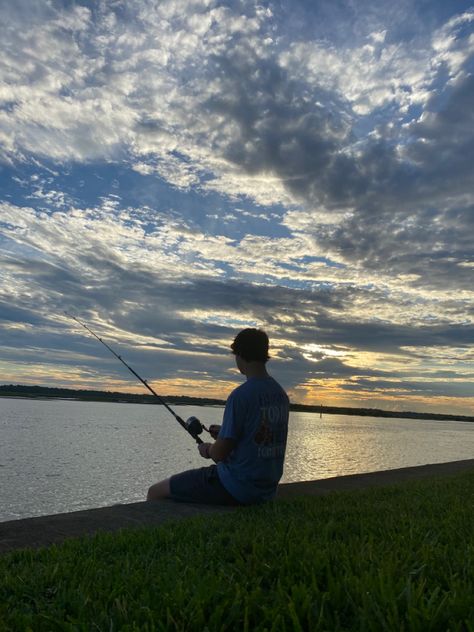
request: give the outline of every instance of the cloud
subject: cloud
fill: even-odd
[[[33,153],[57,160],[130,159],[141,173],[155,172],[180,188],[202,185],[225,191],[224,179],[230,192],[253,195],[255,187],[242,176],[270,178],[260,194],[262,200],[288,202],[282,190],[271,198],[272,174],[293,197],[311,202],[364,202],[369,188],[391,179],[396,189],[402,173],[392,146],[377,141],[358,148],[354,131],[360,112],[352,112],[353,104],[369,99],[372,110],[390,100],[405,111],[411,103],[425,104],[432,95],[437,71],[448,65],[451,78],[458,76],[471,51],[461,27],[471,19],[470,12],[451,20],[435,33],[430,48],[424,39],[410,49],[385,40],[380,30],[366,33],[367,44],[340,50],[317,41],[288,42],[283,34],[275,38],[279,15],[244,4],[242,9],[202,2],[190,3],[184,15],[178,2],[169,2],[158,5],[128,3],[126,12],[112,7],[92,12],[85,7],[57,10],[43,3],[21,29],[11,28],[11,40],[4,42],[5,104],[11,104],[1,112],[0,128],[5,136],[6,161]],[[13,26],[23,18],[24,12],[11,9],[9,17]],[[454,49],[456,62],[446,55]],[[25,50],[24,39],[31,41]]]
[[[176,261],[167,262],[175,272],[174,277],[165,265],[148,265],[159,257],[166,261],[166,252],[151,251],[147,262],[146,247],[147,237],[137,223],[130,225],[131,212],[114,217],[114,231],[109,231],[110,215],[97,209],[35,218],[32,209],[10,209],[10,220],[19,227],[18,244],[40,252],[53,242],[56,250],[45,259],[37,258],[32,268],[30,260],[16,260],[4,252],[2,262],[5,278],[3,291],[9,302],[9,309],[2,309],[3,318],[16,323],[16,328],[1,328],[3,353],[23,347],[22,359],[33,358],[42,347],[43,362],[54,364],[66,348],[73,352],[66,364],[82,364],[87,373],[89,353],[95,367],[103,366],[107,375],[121,376],[121,366],[114,366],[114,358],[104,359],[102,349],[62,315],[65,308],[83,318],[112,344],[120,345],[129,361],[161,380],[171,378],[185,364],[188,373],[205,370],[209,379],[216,378],[229,368],[228,345],[236,331],[245,326],[265,326],[275,344],[275,367],[290,386],[299,384],[302,375],[345,378],[356,375],[370,376],[385,375],[389,371],[353,363],[364,352],[393,353],[408,357],[413,346],[418,354],[422,346],[468,346],[474,333],[471,325],[452,327],[448,322],[443,326],[438,324],[378,322],[359,314],[364,321],[357,323],[345,316],[347,307],[364,298],[358,286],[322,287],[317,291],[246,283],[241,280],[218,279],[186,265],[176,276]],[[191,233],[168,226],[163,226],[173,240],[180,238],[183,250],[194,257],[202,256],[202,242]],[[333,348],[344,354],[342,359],[331,357]],[[129,232],[119,230],[120,220],[127,223]],[[306,351],[315,344],[322,345],[317,353]],[[142,253],[138,268],[134,266],[137,251]],[[136,246],[132,245],[131,234],[136,234]],[[260,244],[253,242],[253,249],[259,250]],[[365,297],[373,301],[373,291]],[[91,242],[91,228],[95,234]]]
[[[349,390],[355,392],[361,392],[373,393],[378,391],[392,396],[403,397],[418,395],[439,397],[440,396],[448,396],[471,398],[470,389],[472,381],[451,380],[447,385],[444,380],[436,381],[432,379],[428,385],[426,381],[421,381],[375,380],[358,378],[340,386],[344,390]]]
[[[0,44],[0,178],[16,177],[0,206],[3,343],[13,359],[14,344],[33,350],[51,344],[51,367],[64,340],[52,334],[55,323],[70,331],[58,315],[65,308],[76,311],[128,350],[135,361],[142,358],[151,372],[158,356],[157,378],[171,379],[186,356],[190,378],[213,353],[219,359],[208,375],[217,380],[229,360],[221,350],[243,322],[260,323],[272,330],[277,345],[275,363],[293,386],[326,376],[334,380],[385,377],[369,371],[398,370],[403,357],[413,372],[441,370],[441,356],[432,367],[428,350],[460,349],[463,354],[472,342],[473,125],[472,10],[421,9],[413,2],[309,5],[298,1],[292,7],[202,0],[185,3],[170,0],[87,5],[19,2],[5,8],[7,34]],[[107,164],[111,179],[94,198],[90,192],[92,179],[83,167]],[[98,351],[75,340],[72,351],[99,359]],[[132,170],[136,178],[131,192],[126,190]],[[334,358],[329,353],[342,349],[346,355]]]

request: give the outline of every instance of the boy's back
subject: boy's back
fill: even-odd
[[[219,433],[220,439],[233,439],[236,443],[236,447],[227,460],[217,464],[219,477],[225,488],[239,501],[246,504],[270,499],[274,497],[278,483],[282,475],[288,428],[289,404],[288,396],[275,379],[267,375],[266,377],[252,377],[233,391],[227,400],[222,427]]]

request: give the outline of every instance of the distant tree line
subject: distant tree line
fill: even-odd
[[[91,390],[22,385],[13,385],[0,385],[0,397],[53,398],[74,399],[88,401],[119,402],[151,404],[158,404],[159,400],[154,395]],[[408,418],[433,420],[474,421],[474,416],[470,416],[428,413],[421,413],[405,411],[391,411],[369,408],[355,408],[318,405],[307,405],[291,403],[290,410],[295,411],[328,414],[336,414],[394,418]],[[225,400],[210,398],[204,398],[170,395],[161,397],[169,404],[182,405],[217,406],[225,406]]]
[[[151,394],[141,394],[117,392],[61,388],[36,386],[14,385],[0,385],[0,396],[23,397],[37,398],[40,397],[53,398],[76,399],[88,401],[97,401],[116,402],[137,403],[156,404],[160,401]],[[207,398],[200,398],[185,396],[162,396],[162,399],[168,403],[196,405],[225,405],[225,400]]]
[[[357,408],[341,407],[325,406],[321,405],[317,406],[310,406],[298,404],[291,404],[291,410],[305,412],[320,412],[328,414],[339,414],[377,417],[396,418],[407,418],[433,420],[470,421],[474,421],[474,416],[470,416],[430,413],[422,413],[406,411],[390,411],[372,408]]]

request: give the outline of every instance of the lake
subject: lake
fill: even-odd
[[[0,398],[0,521],[144,500],[150,484],[183,470],[210,464],[199,456],[196,445],[165,408],[158,405],[86,402],[70,400],[36,400]],[[474,423],[332,415],[291,412],[283,483],[425,464],[474,458]],[[194,414],[206,424],[221,423],[223,408],[216,407],[176,406],[175,410],[183,419]],[[203,432],[203,440],[210,436]]]

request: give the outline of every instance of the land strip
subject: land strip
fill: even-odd
[[[0,385],[0,397],[26,398],[41,399],[68,399],[86,401],[96,401],[122,403],[160,404],[158,400],[151,395],[144,394],[59,388],[37,386],[15,385]],[[373,408],[357,408],[316,405],[307,405],[295,403],[290,403],[290,410],[297,412],[307,412],[321,414],[334,414],[394,418],[401,418],[435,420],[474,422],[474,416],[459,415],[439,413],[425,413],[409,411],[391,411]],[[162,397],[170,405],[215,406],[224,407],[225,400],[172,395]]]

